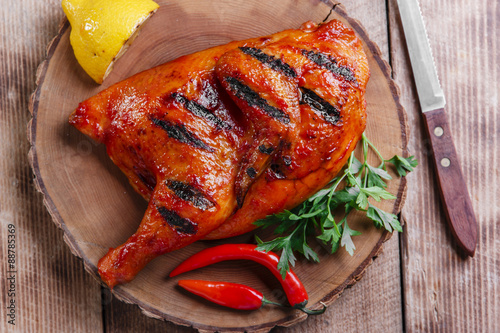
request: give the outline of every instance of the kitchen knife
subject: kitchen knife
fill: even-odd
[[[468,256],[474,256],[477,240],[477,224],[470,199],[458,160],[445,112],[445,98],[437,74],[420,8],[417,0],[398,0],[398,4],[419,99],[428,135],[430,140],[434,163],[437,175],[442,203],[446,213],[447,221],[458,244]]]

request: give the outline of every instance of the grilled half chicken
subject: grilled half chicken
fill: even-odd
[[[201,239],[219,239],[238,235],[253,230],[253,221],[295,206],[325,186],[342,168],[365,128],[366,118],[364,94],[369,76],[367,59],[354,32],[339,21],[334,20],[324,24],[305,23],[301,29],[285,31],[264,37],[230,43],[186,56],[135,75],[82,102],[70,117],[70,123],[86,135],[106,145],[110,158],[127,176],[131,184],[149,203],[139,229],[122,245],[109,251],[97,264],[103,281],[110,287],[130,281],[151,259]]]

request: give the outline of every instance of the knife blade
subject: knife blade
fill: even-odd
[[[419,4],[417,0],[398,0],[398,5],[411,63],[419,100],[428,136],[430,140],[434,164],[438,180],[440,195],[448,224],[457,243],[467,255],[474,256],[477,242],[477,224],[467,188],[462,173],[445,112],[445,97],[439,81],[430,46]]]

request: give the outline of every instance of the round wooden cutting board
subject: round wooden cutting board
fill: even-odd
[[[398,90],[391,78],[388,66],[381,58],[378,47],[368,39],[366,32],[357,21],[350,19],[340,5],[332,8],[319,0],[250,1],[246,0],[186,0],[182,1],[156,1],[162,6],[145,26],[125,55],[117,62],[111,74],[100,87],[81,69],[74,56],[69,40],[70,25],[63,21],[59,34],[49,46],[47,59],[39,68],[37,75],[38,87],[32,97],[31,109],[33,117],[27,130],[31,144],[30,159],[36,177],[35,183],[44,196],[44,201],[55,222],[64,232],[64,239],[75,255],[82,259],[88,272],[99,279],[96,264],[109,248],[118,246],[134,233],[140,222],[147,206],[145,201],[133,191],[126,178],[110,160],[104,146],[96,144],[68,124],[68,116],[80,102],[115,83],[138,72],[187,54],[231,41],[265,35],[291,28],[297,28],[307,20],[321,22],[326,19],[339,19],[350,25],[364,42],[370,65],[371,77],[366,93],[368,118],[367,135],[387,159],[395,154],[407,156],[407,128],[405,114],[399,102]],[[190,255],[204,248],[222,243],[253,242],[253,233],[236,238],[219,241],[202,241],[154,260],[130,283],[115,288],[112,293],[121,300],[139,305],[146,315],[207,331],[267,331],[277,325],[288,326],[305,319],[307,315],[297,310],[286,310],[270,307],[250,312],[234,311],[211,304],[176,287],[177,278],[168,278],[169,272]],[[352,257],[342,248],[333,256],[319,243],[312,244],[322,260],[318,265],[299,259],[294,270],[302,280],[310,296],[309,307],[320,308],[322,304],[330,305],[344,289],[357,281],[391,235],[377,228],[361,214],[352,216],[349,222],[350,228],[363,232],[354,238],[356,251]],[[184,274],[178,278],[196,278],[242,283],[256,288],[274,301],[283,301],[283,292],[279,283],[266,269],[251,262],[238,261],[222,263]],[[405,196],[405,180],[395,177],[389,183],[388,191],[397,195],[397,199],[376,204],[383,209],[397,214],[400,210]]]

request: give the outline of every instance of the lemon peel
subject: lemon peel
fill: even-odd
[[[151,0],[62,0],[62,7],[72,27],[70,41],[77,61],[95,82],[101,84],[111,71],[114,63],[126,50],[135,38],[145,22],[160,6]]]

